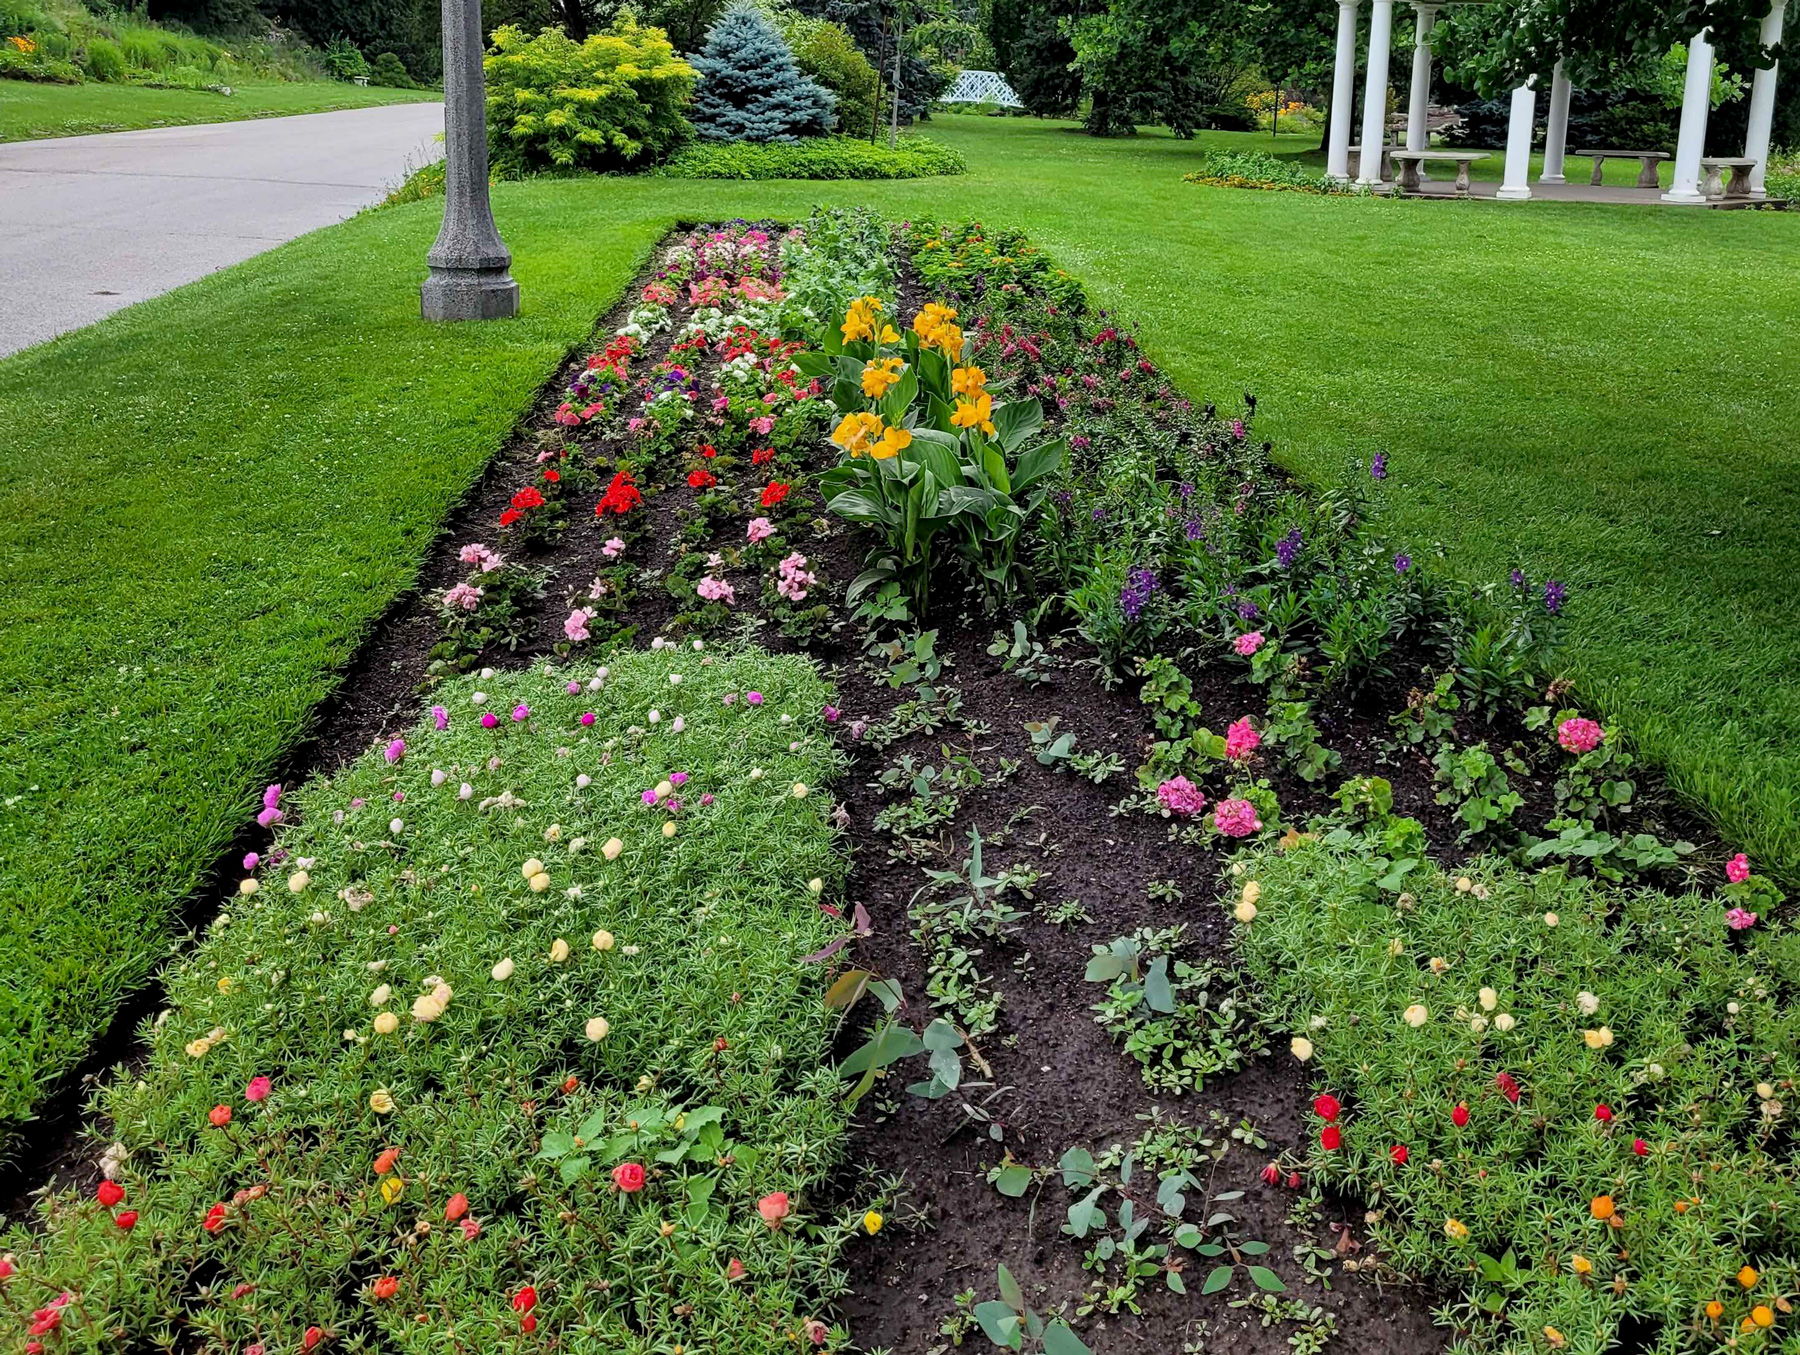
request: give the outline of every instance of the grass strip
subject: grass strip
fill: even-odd
[[[340,81],[308,81],[234,85],[229,96],[202,90],[162,89],[107,83],[64,85],[9,80],[0,85],[0,142],[5,142],[223,122],[359,108],[442,98],[439,91],[362,87]]]
[[[1800,1197],[1787,1123],[1800,1064],[1800,1020],[1787,979],[1800,965],[1800,934],[1767,921],[1741,931],[1727,928],[1724,907],[1774,898],[1755,875],[1715,897],[1628,893],[1479,859],[1456,878],[1437,869],[1405,875],[1408,893],[1394,894],[1392,859],[1413,854],[1418,825],[1392,818],[1361,833],[1339,828],[1323,840],[1250,859],[1227,904],[1252,903],[1253,920],[1237,928],[1236,948],[1264,992],[1267,1017],[1292,1035],[1322,1094],[1314,1103],[1307,1168],[1319,1182],[1370,1202],[1370,1234],[1381,1260],[1462,1291],[1438,1316],[1462,1333],[1467,1351],[1614,1350],[1627,1327],[1643,1350],[1712,1349],[1727,1336],[1772,1351],[1793,1320],[1785,1308],[1800,1285]]]
[[[842,874],[825,795],[808,793],[841,766],[820,715],[830,691],[809,662],[754,653],[718,657],[673,647],[612,657],[609,667],[458,678],[438,689],[445,729],[428,716],[400,742],[277,801],[288,816],[256,893],[238,896],[169,979],[169,1008],[149,1024],[147,1065],[108,1087],[99,1103],[116,1136],[98,1199],[51,1196],[40,1205],[41,1234],[12,1233],[15,1272],[0,1294],[24,1325],[49,1308],[67,1350],[196,1341],[229,1349],[498,1348],[531,1328],[575,1352],[788,1352],[844,1278],[836,1256],[862,1221],[816,1207],[813,1193],[841,1156],[847,1119],[828,1060],[834,1018],[821,1001],[824,969],[801,961],[843,927],[821,911],[818,894]]]

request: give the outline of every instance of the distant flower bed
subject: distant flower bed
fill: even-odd
[[[851,136],[825,136],[788,143],[695,143],[676,153],[659,172],[675,178],[756,180],[773,179],[893,179],[966,173],[966,162],[958,151],[925,137],[907,136],[893,149],[883,140],[872,142]]]
[[[1324,174],[1307,168],[1290,157],[1278,156],[1264,151],[1233,150],[1209,152],[1203,160],[1200,169],[1184,176],[1184,181],[1214,186],[1322,194],[1348,193],[1353,191]]]

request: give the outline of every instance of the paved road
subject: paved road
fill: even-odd
[[[341,219],[378,200],[411,168],[441,153],[442,104],[417,103],[317,114],[0,145],[0,356],[37,343]]]

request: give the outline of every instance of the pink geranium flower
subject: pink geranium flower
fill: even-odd
[[[608,539],[602,547],[602,555],[609,560],[613,560],[622,556],[626,549],[626,542],[621,538],[615,536]]]
[[[1725,870],[1728,880],[1732,883],[1741,883],[1747,879],[1752,872],[1746,854],[1740,852],[1726,863]]]
[[[1257,815],[1255,807],[1250,801],[1239,798],[1230,798],[1217,803],[1214,813],[1214,826],[1222,834],[1232,837],[1245,837],[1262,829],[1263,825]]]
[[[582,643],[591,638],[588,623],[596,614],[592,609],[576,608],[567,616],[563,627],[567,638],[573,643]]]
[[[757,544],[773,535],[775,531],[773,524],[765,517],[759,517],[752,520],[747,526],[747,539],[752,544]]]
[[[1265,640],[1263,633],[1259,631],[1253,631],[1238,636],[1233,643],[1233,647],[1239,656],[1250,656],[1255,654],[1262,646]]]
[[[1159,803],[1169,812],[1185,817],[1199,813],[1206,805],[1206,796],[1184,776],[1177,776],[1163,782],[1158,788],[1157,795]]]
[[[1727,911],[1726,917],[1727,925],[1733,930],[1745,930],[1756,925],[1758,918],[1757,914],[1738,907],[1733,907]]]
[[[1599,745],[1604,737],[1604,732],[1598,723],[1585,717],[1574,717],[1562,722],[1557,731],[1559,744],[1568,752],[1579,755],[1587,753]]]
[[[459,583],[444,593],[443,604],[447,609],[456,610],[473,611],[478,608],[484,595],[484,590],[465,583]]]
[[[709,575],[700,579],[696,585],[696,592],[701,599],[708,602],[721,601],[728,606],[735,605],[735,592],[733,584]]]
[[[765,415],[749,420],[749,428],[760,436],[767,436],[772,430],[776,421],[774,417]]]
[[[1226,742],[1226,756],[1233,760],[1241,760],[1247,757],[1260,746],[1260,735],[1254,727],[1250,718],[1246,716],[1234,722],[1228,728]]]

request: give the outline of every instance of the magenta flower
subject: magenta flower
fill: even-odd
[[[1733,907],[1727,911],[1726,917],[1727,925],[1733,930],[1743,930],[1756,926],[1758,915],[1738,907]]]
[[[268,1097],[272,1089],[272,1082],[267,1076],[259,1075],[250,1080],[245,1089],[244,1093],[245,1099],[251,1102],[260,1102]]]
[[[1222,834],[1232,837],[1247,837],[1263,827],[1253,804],[1246,799],[1232,798],[1217,803],[1214,812],[1214,826]]]
[[[715,798],[713,794],[709,792],[702,795],[699,802],[702,807],[710,807],[714,802]]]
[[[532,713],[526,704],[521,703],[512,710],[511,717],[514,722],[522,722],[528,719]]]
[[[1246,716],[1234,722],[1228,728],[1226,742],[1226,756],[1233,760],[1241,760],[1247,757],[1260,746],[1260,735],[1254,727],[1250,718]]]
[[[256,821],[260,827],[268,828],[282,821],[285,816],[279,808],[271,807],[266,807],[257,814]]]
[[[1746,854],[1740,852],[1726,863],[1725,870],[1728,880],[1732,883],[1740,883],[1747,879],[1752,872]]]
[[[1568,752],[1579,755],[1587,753],[1599,745],[1604,737],[1604,732],[1598,723],[1584,717],[1573,717],[1563,722],[1557,729],[1558,743]]]
[[[649,807],[654,807],[658,802],[658,797],[655,789],[645,789],[641,795],[641,800],[643,804]]]
[[[259,854],[253,851],[246,854],[243,860],[243,868],[247,871],[254,871],[260,863],[261,858]]]
[[[440,731],[447,730],[449,723],[449,714],[447,708],[441,705],[435,705],[430,709],[435,728]]]
[[[581,690],[581,684],[577,681],[572,680],[566,684],[565,690],[571,695],[578,695]]]
[[[1171,813],[1185,817],[1199,813],[1206,805],[1206,796],[1184,776],[1176,776],[1159,785],[1157,795],[1159,803]]]
[[[590,726],[594,724],[596,718],[595,713],[591,712],[583,712],[579,718],[580,724],[584,726]]]
[[[1238,636],[1232,644],[1237,654],[1247,657],[1253,655],[1261,648],[1265,641],[1263,633],[1259,631],[1253,631]]]
[[[837,722],[841,716],[841,711],[837,707],[827,704],[823,709],[823,717],[826,722],[831,723]]]
[[[671,774],[668,779],[673,786],[678,787],[682,786],[690,779],[688,773],[678,771]]]
[[[752,706],[759,706],[763,704],[764,698],[762,694],[758,691],[751,691],[745,694],[745,699],[748,704]]]
[[[496,728],[499,722],[498,716],[492,712],[484,712],[480,717],[480,723],[483,728],[490,730]]]
[[[389,743],[384,751],[384,758],[389,765],[398,763],[404,755],[406,746],[404,739],[396,738]]]

